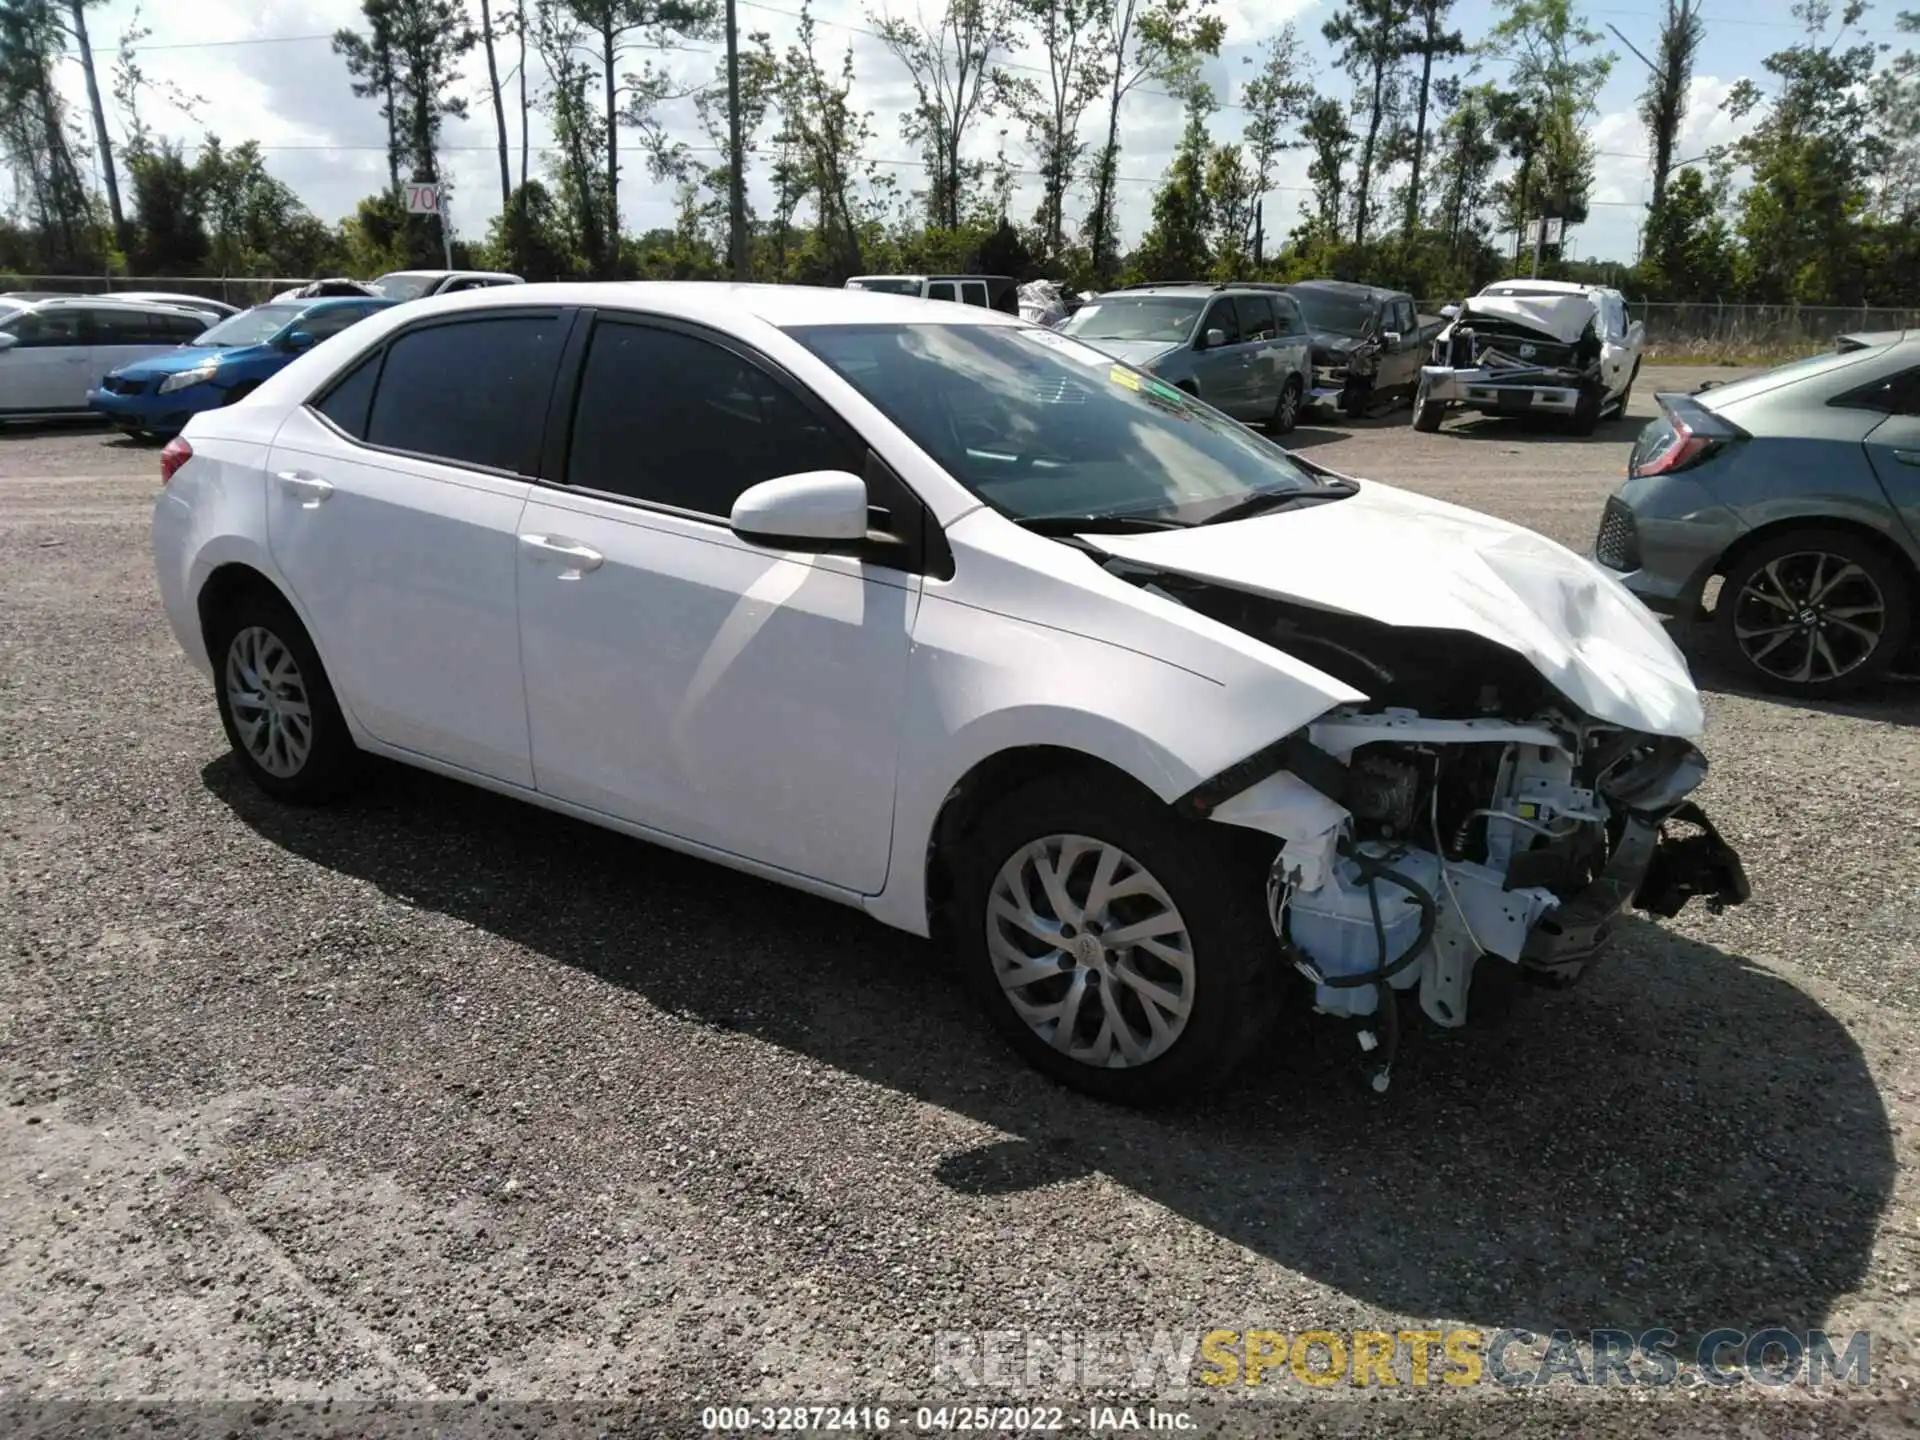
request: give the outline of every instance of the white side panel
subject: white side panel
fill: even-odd
[[[576,494],[542,489],[527,506],[521,533],[584,548],[599,559],[570,571],[567,556],[523,542],[519,562],[521,629],[537,788],[544,794],[830,884],[873,893],[887,880],[901,704],[918,579],[842,557],[787,554],[749,545],[719,525]]]
[[[265,481],[266,532],[274,559],[305,612],[335,687],[370,734],[390,744],[518,784],[532,784],[515,599],[516,528],[529,483],[364,449],[347,443],[301,408],[289,415],[274,444]],[[332,489],[321,499],[278,478],[285,473],[324,483]]]

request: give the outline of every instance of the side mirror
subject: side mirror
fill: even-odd
[[[310,332],[297,330],[290,333],[283,338],[281,345],[286,351],[297,352],[312,348],[317,342],[316,337]]]
[[[1400,331],[1389,330],[1383,333],[1383,342],[1388,348],[1398,347],[1403,337]]]
[[[1226,335],[1223,329],[1214,327],[1206,330],[1202,338],[1202,343],[1199,348],[1205,349],[1223,346],[1226,342]]]
[[[816,471],[793,474],[761,482],[742,492],[731,507],[730,525],[735,534],[753,543],[792,549],[815,550],[839,548],[864,540],[868,531],[868,493],[863,478],[845,471]]]
[[[1442,306],[1439,313],[1442,317],[1448,320],[1456,319],[1460,313],[1460,306],[1452,304]]]

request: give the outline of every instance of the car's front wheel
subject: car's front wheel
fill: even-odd
[[[1727,572],[1712,614],[1722,654],[1747,681],[1767,690],[1808,698],[1843,695],[1884,678],[1905,645],[1910,629],[1912,598],[1905,574],[1872,544],[1845,530],[1813,528],[1781,534],[1742,556]]]
[[[1155,797],[1083,775],[1046,778],[998,801],[969,833],[956,865],[956,936],[963,973],[1000,1033],[1037,1069],[1098,1098],[1142,1106],[1189,1096],[1224,1078],[1265,1034],[1290,980],[1265,913],[1264,862],[1236,835],[1178,817]]]
[[[236,758],[255,786],[274,798],[296,804],[317,804],[333,797],[352,781],[360,758],[315,649],[296,615],[282,598],[265,590],[244,593],[222,609],[208,629],[209,654],[215,664],[217,708]]]
[[[1430,400],[1428,387],[1423,379],[1416,393],[1411,418],[1412,429],[1424,433],[1433,433],[1439,430],[1443,421],[1446,407],[1445,402]]]

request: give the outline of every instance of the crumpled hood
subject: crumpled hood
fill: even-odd
[[[1361,348],[1374,342],[1368,337],[1348,335],[1326,330],[1310,329],[1309,336],[1312,352],[1317,357],[1325,356],[1345,359]]]
[[[1704,730],[1704,712],[1685,660],[1658,620],[1615,579],[1575,553],[1531,531],[1473,511],[1369,481],[1352,497],[1240,521],[1139,535],[1095,535],[1087,541],[1116,556],[1194,578],[1400,627],[1460,631],[1480,636],[1524,656],[1566,699],[1594,718],[1642,732],[1692,738]]]
[[[1476,296],[1467,301],[1460,319],[1470,324],[1474,319],[1493,319],[1530,328],[1566,344],[1576,343],[1597,314],[1593,300],[1584,294],[1538,296]]]
[[[1182,347],[1184,343],[1152,340],[1095,339],[1077,336],[1083,343],[1137,368],[1146,368]]]

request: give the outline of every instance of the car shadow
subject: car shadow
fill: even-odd
[[[1345,431],[1321,428],[1316,426],[1300,425],[1290,432],[1272,438],[1286,450],[1308,450],[1345,441],[1352,437]]]
[[[92,431],[106,438],[115,433],[103,417],[90,412],[51,419],[15,421],[0,421],[0,442],[30,440],[83,431]]]
[[[1896,1171],[1888,1121],[1872,1076],[1849,1032],[1796,986],[1752,962],[1632,921],[1607,960],[1571,992],[1526,992],[1505,1024],[1441,1033],[1412,1026],[1389,1095],[1361,1087],[1350,1038],[1331,1027],[1284,1045],[1206,1103],[1144,1114],[1105,1106],[1062,1089],[1018,1063],[965,1002],[940,952],[844,908],[424,773],[382,765],[377,784],[333,809],[289,809],[263,798],[225,756],[202,769],[206,789],[280,849],[627,990],[686,1023],[737,1031],[991,1126],[1006,1138],[925,1161],[924,1179],[973,1196],[1015,1193],[1096,1171],[1226,1239],[1371,1305],[1488,1326],[1671,1328],[1686,1338],[1719,1326],[1821,1326],[1833,1301],[1862,1283]]]
[[[1632,441],[1646,422],[1645,417],[1633,415],[1617,416],[1600,421],[1591,434],[1583,436],[1569,434],[1562,419],[1549,415],[1492,416],[1471,412],[1449,413],[1441,432],[1450,437],[1471,440],[1508,440],[1523,436],[1536,436],[1574,444],[1614,444]]]
[[[1684,625],[1669,620],[1667,628],[1685,656],[1697,687],[1706,692],[1843,717],[1908,728],[1920,727],[1920,676],[1906,673],[1920,663],[1920,650],[1910,649],[1911,659],[1903,658],[1901,675],[1892,676],[1843,699],[1804,698],[1768,691],[1749,682],[1715,654],[1708,624]]]

